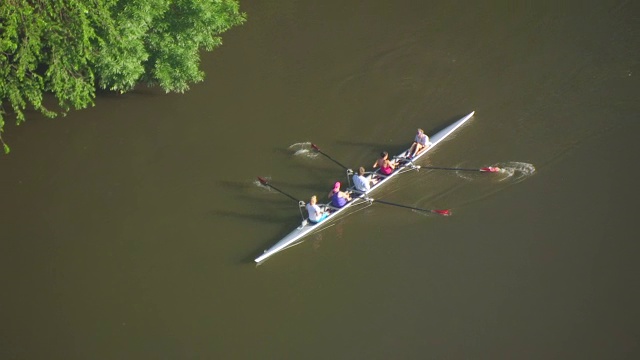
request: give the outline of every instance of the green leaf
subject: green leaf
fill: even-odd
[[[220,34],[246,21],[246,14],[240,12],[238,0],[86,0],[40,1],[15,0],[0,2],[0,118],[4,105],[11,109],[18,124],[25,120],[25,109],[32,108],[49,117],[94,105],[97,87],[123,93],[131,90],[140,83],[159,86],[167,92],[183,92],[188,90],[191,84],[203,81],[205,75],[200,68],[200,56],[203,51],[211,51],[222,44]],[[44,93],[54,94],[58,106],[50,110],[43,105]],[[5,145],[6,154],[9,148]]]

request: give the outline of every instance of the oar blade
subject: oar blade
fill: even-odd
[[[452,214],[451,210],[445,209],[447,210],[432,210],[433,213],[436,213],[444,216],[448,216],[452,215]]]
[[[491,173],[499,172],[500,170],[500,168],[498,167],[484,167],[479,170],[482,172],[493,172]]]
[[[265,185],[265,186],[269,185],[268,181],[265,179],[261,177],[257,177],[261,184]]]
[[[316,145],[312,143],[311,145],[313,149],[317,150],[315,151],[320,151],[319,147]]]

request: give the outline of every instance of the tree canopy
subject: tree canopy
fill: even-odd
[[[168,92],[183,92],[189,89],[189,85],[203,80],[204,75],[199,67],[201,50],[211,51],[222,43],[219,35],[234,26],[242,24],[247,16],[240,11],[238,0],[3,0],[0,4],[0,141],[8,154],[9,148],[2,138],[5,116],[9,111],[15,115],[17,125],[26,120],[23,111],[29,106],[49,117],[55,116],[58,112],[65,114],[71,109],[80,109],[93,105],[97,88],[124,93],[139,83],[159,86]],[[43,96],[50,93],[56,98],[59,108],[53,110],[43,106]]]

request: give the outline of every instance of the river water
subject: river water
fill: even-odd
[[[123,96],[99,94],[95,107],[50,121],[31,113],[24,126],[8,126],[5,137],[14,151],[0,158],[0,357],[4,359],[575,359],[628,359],[640,357],[638,244],[633,223],[638,212],[636,135],[639,131],[640,5],[631,1],[606,1],[521,4],[418,1],[243,1],[248,23],[225,34],[223,47],[202,57],[207,79],[182,96],[144,88]],[[297,205],[287,197],[259,186],[255,176],[264,176],[280,189],[306,201],[313,193],[322,196],[345,174],[337,165],[309,150],[311,141],[344,165],[370,167],[379,151],[399,152],[407,146],[419,126],[430,134],[475,109],[472,120],[427,156],[420,165],[475,167],[498,165],[508,170],[498,175],[429,170],[403,175],[377,194],[378,198],[410,206],[453,209],[453,217],[441,217],[377,204],[355,212],[257,267],[253,259],[300,223]]]

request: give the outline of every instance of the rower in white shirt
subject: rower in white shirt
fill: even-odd
[[[353,177],[354,188],[358,191],[363,192],[368,192],[371,188],[371,186],[375,184],[374,180],[370,177],[365,176],[365,167],[360,167],[357,174],[354,174]]]
[[[431,144],[428,136],[424,133],[423,129],[417,129],[417,133],[413,143],[406,156],[409,159],[411,159],[420,153],[428,148]]]
[[[314,224],[318,223],[325,219],[329,214],[323,210],[325,209],[320,208],[317,204],[317,199],[316,195],[313,195],[310,200],[310,201],[306,206],[309,216],[309,221]]]

